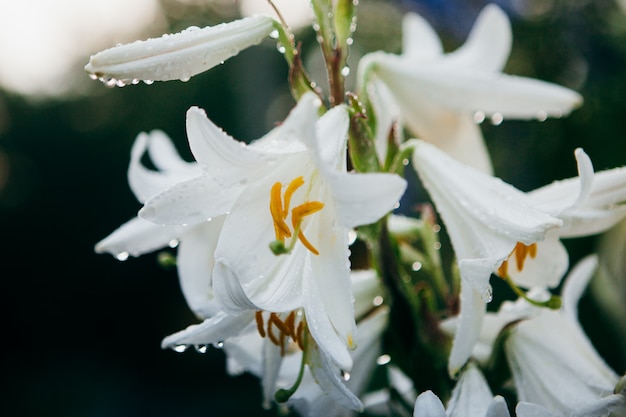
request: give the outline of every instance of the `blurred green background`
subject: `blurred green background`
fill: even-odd
[[[204,26],[237,18],[245,2],[230,0],[137,0],[133,15],[128,3],[58,0],[38,2],[1,0],[0,5],[0,149],[0,217],[3,336],[1,416],[156,416],[273,415],[261,409],[258,379],[250,376],[226,377],[223,353],[212,348],[205,354],[160,350],[160,339],[195,322],[179,290],[176,272],[159,267],[155,254],[120,262],[108,255],[95,255],[93,245],[135,214],[140,207],[127,186],[126,172],[131,144],[139,132],[160,128],[171,136],[184,158],[191,160],[185,137],[185,110],[193,105],[204,108],[211,119],[234,137],[246,141],[258,138],[286,115],[292,103],[286,84],[287,68],[270,40],[191,80],[110,89],[88,78],[82,69],[92,53],[116,44],[185,28],[190,25]],[[525,191],[576,174],[573,150],[580,145],[591,157],[597,170],[626,164],[626,15],[618,2],[606,0],[512,0],[498,2],[513,20],[514,48],[505,72],[552,81],[580,91],[586,102],[568,118],[544,121],[505,121],[499,126],[483,125],[497,174]],[[461,45],[485,1],[403,1],[361,0],[353,63],[363,53],[378,49],[399,52],[399,20],[403,11],[421,12],[437,29],[449,51]],[[619,373],[626,369],[623,322],[620,332],[590,296],[583,301],[584,324],[601,353]],[[304,27],[297,36],[305,42],[306,65],[321,85],[321,65],[310,29]],[[595,248],[596,237],[569,243],[574,260]],[[62,45],[50,31],[74,28]],[[96,23],[111,15],[111,22],[107,30],[98,31]],[[624,271],[624,261],[618,251],[616,270]],[[623,275],[617,295],[626,300]],[[56,59],[65,60],[65,67],[52,63]],[[93,3],[96,13],[86,10]]]

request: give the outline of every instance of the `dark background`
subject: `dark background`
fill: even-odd
[[[131,144],[139,132],[160,128],[172,137],[184,158],[190,159],[185,137],[184,118],[186,109],[194,104],[205,109],[210,118],[233,136],[246,141],[261,136],[290,109],[284,61],[269,41],[186,83],[175,82],[110,89],[92,81],[80,96],[33,98],[0,91],[0,248],[3,333],[1,416],[175,416],[262,415],[258,380],[248,375],[227,378],[222,352],[211,348],[206,354],[160,350],[160,339],[195,322],[179,290],[176,273],[158,265],[155,253],[121,262],[108,255],[95,255],[93,245],[135,214],[140,207],[127,186],[126,172]],[[591,157],[597,170],[621,166],[626,162],[626,17],[613,1],[555,1],[499,2],[514,21],[514,50],[505,71],[559,83],[580,91],[586,100],[584,106],[565,119],[545,121],[506,121],[500,126],[483,125],[498,175],[525,191],[576,174],[573,150],[581,145]],[[378,49],[399,50],[397,20],[403,10],[420,11],[435,25],[450,51],[462,43],[484,3],[480,1],[384,1],[362,0],[355,45],[362,45],[363,51]],[[613,329],[591,296],[583,301],[584,323],[599,350],[620,374],[626,367],[626,358],[617,341],[625,334]],[[197,7],[188,14],[170,18],[171,30],[214,23],[210,8]],[[574,259],[594,249],[596,238],[568,242]],[[316,52],[311,32],[298,34],[309,46],[307,54]],[[75,64],[81,68],[89,57]]]

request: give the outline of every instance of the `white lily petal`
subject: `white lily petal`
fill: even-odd
[[[104,81],[114,80],[126,84],[139,80],[153,81],[184,80],[218,65],[227,59],[238,54],[242,50],[259,43],[270,34],[274,27],[274,20],[267,16],[254,16],[201,29],[196,27],[191,27],[181,32],[110,48],[91,56],[89,63],[85,67],[85,71]]]
[[[317,138],[316,151],[321,165],[322,165],[333,171],[340,171],[342,172],[346,170],[346,146],[349,123],[349,116],[345,106],[342,105],[334,107],[323,115],[319,120],[317,124]]]
[[[165,247],[174,239],[179,238],[184,231],[183,226],[170,226],[164,227],[139,218],[134,218],[121,226],[108,236],[95,245],[95,249],[96,253],[109,253],[115,257],[125,254],[136,257]]]
[[[466,282],[461,282],[461,293],[460,297],[461,311],[458,317],[457,328],[454,336],[448,364],[448,372],[451,377],[456,377],[461,369],[470,357],[478,339],[480,332],[482,322],[486,309],[486,305],[479,293],[475,291]]]
[[[221,187],[205,174],[179,183],[174,186],[147,200],[144,206],[139,212],[140,217],[151,222],[163,225],[189,225],[205,221],[229,212],[233,204],[242,191],[243,186],[232,186],[228,188]]]
[[[485,417],[510,417],[510,415],[506,402],[504,398],[500,396],[496,396],[491,403],[487,409],[486,414],[485,412]],[[523,417],[518,415],[517,417]]]
[[[570,319],[574,323],[578,323],[578,303],[586,289],[596,270],[599,263],[597,255],[589,255],[579,261],[570,272],[564,284],[561,295],[562,297],[562,308],[564,312]]]
[[[205,320],[201,323],[188,326],[185,330],[180,331],[164,338],[161,345],[164,348],[174,348],[181,345],[198,345],[217,344],[237,335],[247,327],[251,326],[254,321],[254,311],[249,311],[236,316],[220,312],[212,317]]]
[[[255,311],[260,310],[249,298],[245,292],[236,276],[228,265],[218,258],[213,269],[213,289],[217,300],[219,300],[221,307],[226,313],[235,315],[247,311]]]
[[[284,357],[281,353],[281,348],[273,343],[269,339],[263,341],[262,348],[262,365],[261,380],[263,391],[264,405],[267,409],[270,407],[276,391],[280,370]],[[293,363],[293,359],[297,359],[300,355],[291,355],[290,359],[292,360],[291,366],[294,370],[298,368],[298,363]]]
[[[561,226],[560,220],[534,208],[526,195],[520,191],[496,178],[485,174],[460,163],[433,146],[423,141],[414,141],[413,164],[432,199],[448,230],[463,277],[479,291],[487,290],[490,275],[512,251],[518,241],[528,244],[543,240],[548,230]]]
[[[474,364],[470,363],[462,373],[460,378],[453,390],[452,395],[446,407],[446,412],[449,417],[484,417],[493,400],[493,395],[483,375]]]
[[[200,174],[201,170],[197,164],[185,162],[179,155],[168,137],[162,131],[154,131],[139,134],[135,141],[131,150],[131,158],[127,175],[130,187],[137,199],[142,203],[152,196],[173,185],[180,181],[188,179]],[[147,149],[152,161],[160,171],[149,170],[141,164],[141,159]]]
[[[244,184],[253,179],[262,175],[275,160],[249,146],[242,142],[235,140],[212,122],[203,110],[192,106],[187,113],[186,124],[190,148],[196,160],[207,174],[219,184],[226,187],[239,183]]]
[[[502,71],[510,53],[512,44],[512,33],[509,20],[504,11],[494,4],[487,4],[479,15],[464,45],[455,51],[444,56],[442,64],[448,68],[462,67],[490,72]]]
[[[177,269],[182,292],[189,307],[198,317],[203,318],[211,317],[219,311],[219,307],[214,298],[212,287],[212,271],[215,263],[213,255],[221,230],[224,219],[222,215],[209,222],[201,223],[187,231],[181,238],[177,253]]]
[[[394,174],[371,173],[367,174],[337,174],[327,180],[332,181],[331,188],[336,205],[338,221],[347,228],[373,223],[392,210],[406,189],[406,180]]]
[[[527,402],[519,402],[515,408],[515,412],[517,417],[559,417],[558,415],[554,414],[548,410],[543,407],[539,405]]]
[[[573,109],[581,105],[582,99],[578,93],[561,86],[530,78],[501,74],[494,74],[468,69],[463,70],[432,67],[409,68],[390,54],[385,60],[378,61],[375,72],[388,86],[400,103],[411,105],[404,110],[413,112],[411,108],[417,99],[437,104],[455,111],[470,114],[480,110],[487,116],[498,114],[507,119],[531,119],[548,116],[560,117],[568,114]]]
[[[322,350],[314,348],[309,350],[309,368],[313,376],[326,395],[346,408],[357,411],[362,411],[363,405],[359,398],[347,388],[344,381],[341,377],[341,371],[334,366],[334,361],[325,354]]]
[[[559,285],[569,266],[569,256],[565,247],[558,238],[559,229],[554,229],[547,232],[545,241],[537,242],[536,253],[535,257],[527,257],[524,262],[523,269],[518,267],[516,257],[512,255],[508,260],[508,275],[516,284],[526,288],[543,287],[554,288]]]
[[[443,47],[438,36],[430,24],[424,18],[417,14],[413,13],[408,13],[403,17],[402,24],[402,50],[404,55],[409,59],[416,61],[429,61],[442,55],[443,51]]]
[[[429,390],[422,393],[417,397],[415,404],[413,413],[413,417],[446,417],[446,413],[443,405],[441,401],[433,392]]]

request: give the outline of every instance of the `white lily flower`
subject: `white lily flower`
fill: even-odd
[[[217,311],[211,288],[211,272],[213,261],[212,256],[224,218],[217,218],[210,222],[198,223],[195,227],[171,226],[163,226],[135,217],[124,224],[108,236],[96,244],[95,249],[96,253],[109,253],[121,260],[125,260],[128,256],[139,256],[169,246],[177,246],[177,269],[183,294],[192,311],[199,317],[209,317]],[[141,204],[151,197],[181,181],[195,177],[201,173],[201,168],[197,163],[184,161],[179,155],[171,141],[163,132],[156,130],[149,133],[141,133],[136,139],[131,151],[131,157],[127,176],[131,189]],[[157,170],[148,169],[140,162],[146,151]]]
[[[452,395],[445,409],[440,399],[431,391],[427,391],[420,394],[416,401],[413,416],[418,417],[510,417],[504,397],[498,396],[494,397],[484,377],[478,368],[470,362],[467,367],[462,373],[460,378],[453,390]]]
[[[618,168],[595,173],[590,157],[579,147],[575,152],[578,168],[578,177],[561,180],[529,192],[528,196],[536,207],[563,221],[563,226],[548,233],[545,240],[536,244],[533,248],[518,247],[519,250],[509,257],[507,264],[498,271],[500,276],[508,275],[518,284],[527,288],[540,287],[554,288],[559,284],[569,266],[568,254],[560,239],[594,235],[605,231],[612,227],[626,216],[626,168]]]
[[[122,86],[142,80],[148,82],[156,81],[181,80],[186,81],[191,77],[218,65],[227,59],[238,54],[242,50],[259,43],[274,30],[274,18],[259,15],[204,28],[190,27],[176,34],[167,34],[160,37],[118,46],[102,51],[92,56],[84,69],[95,79],[99,79],[111,86]]]
[[[429,143],[419,140],[414,141],[413,165],[435,205],[446,227],[454,249],[461,275],[461,311],[450,358],[449,369],[451,375],[455,375],[469,357],[477,338],[485,308],[485,303],[491,300],[490,276],[509,256],[519,242],[528,246],[542,240],[550,230],[562,226],[562,221],[538,209],[526,194],[496,178],[461,163]]]
[[[374,270],[352,272],[351,281],[355,299],[355,313],[358,319],[357,349],[350,353],[356,365],[350,374],[343,372],[313,343],[306,344],[304,351],[298,346],[299,342],[291,337],[281,346],[277,346],[271,339],[283,336],[280,329],[288,320],[278,321],[276,314],[266,330],[259,323],[259,314],[251,311],[235,316],[221,312],[199,324],[190,326],[186,329],[164,338],[162,347],[182,351],[191,345],[203,353],[208,345],[215,345],[226,351],[229,374],[234,375],[247,371],[261,378],[265,406],[270,407],[276,390],[287,389],[296,380],[301,380],[297,389],[288,400],[288,404],[307,416],[335,416],[346,415],[350,410],[361,409],[362,405],[358,397],[364,390],[381,349],[381,336],[386,326],[388,311],[386,307],[378,305],[375,300],[381,291],[379,282]],[[299,313],[294,322],[295,327],[304,319]],[[268,337],[262,337],[260,332],[267,332]]]
[[[492,173],[491,163],[477,123],[488,117],[498,124],[503,118],[516,119],[544,119],[550,116],[561,117],[581,104],[582,99],[578,93],[563,87],[529,78],[506,75],[501,72],[510,53],[512,40],[510,23],[505,13],[495,5],[488,5],[481,12],[465,44],[455,52],[444,54],[442,44],[434,30],[423,18],[415,14],[407,14],[403,21],[403,55],[378,52],[366,55],[359,64],[358,87],[361,91],[370,88],[377,81],[382,82],[398,104],[400,121],[419,138],[430,141],[454,157],[483,171]],[[375,95],[384,99],[387,95],[383,93]],[[386,101],[377,107],[389,107]]]
[[[563,307],[558,311],[543,309],[536,316],[521,322],[512,328],[504,343],[504,348],[507,360],[512,371],[519,400],[540,405],[556,415],[595,417],[609,415],[610,411],[626,410],[626,397],[623,392],[614,392],[620,378],[602,359],[588,339],[578,321],[577,314],[577,304],[597,266],[597,258],[592,255],[582,260],[569,274],[563,288]]]
[[[306,327],[317,345],[343,370],[350,370],[352,362],[348,349],[354,347],[354,320],[349,283],[348,228],[374,222],[391,210],[405,189],[406,183],[402,178],[389,174],[346,174],[345,157],[348,116],[342,105],[331,110],[318,120],[319,101],[312,93],[304,96],[283,124],[261,139],[248,146],[231,138],[209,121],[201,110],[193,108],[188,112],[187,126],[191,150],[204,171],[201,176],[180,183],[147,201],[139,216],[159,224],[194,225],[216,216],[226,215],[214,256],[216,262],[212,277],[213,288],[226,314],[237,315],[258,311],[288,315],[303,308]]]

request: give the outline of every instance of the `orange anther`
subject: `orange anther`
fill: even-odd
[[[300,176],[291,181],[291,182],[288,186],[285,192],[284,196],[283,219],[287,217],[289,210],[291,199],[295,191],[304,184],[304,180],[302,176]]]

